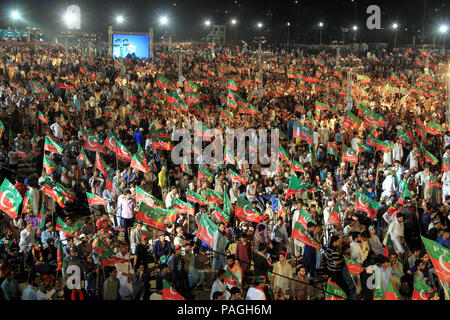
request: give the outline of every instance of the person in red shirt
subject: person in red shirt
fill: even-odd
[[[108,214],[103,214],[97,221],[96,223],[97,231],[104,230],[105,232],[111,227],[111,223],[109,219]]]
[[[22,184],[18,178],[15,179],[15,184],[14,186],[18,191],[21,195],[23,197],[24,197],[27,190],[27,185],[23,183]],[[26,181],[29,179],[24,180]]]
[[[247,236],[244,232],[241,237],[241,241],[238,242],[236,248],[236,252],[235,256],[237,260],[242,271],[242,283],[246,285],[247,279],[247,277],[250,270],[251,258],[251,247],[250,243],[247,238]]]

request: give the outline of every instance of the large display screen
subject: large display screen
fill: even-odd
[[[134,55],[139,58],[149,58],[149,35],[141,35],[119,34],[113,34],[113,58],[125,58],[129,55],[135,54]]]

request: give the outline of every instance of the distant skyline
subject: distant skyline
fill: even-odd
[[[323,22],[322,33],[322,42],[328,43],[333,40],[342,40],[341,26],[350,28],[354,25],[358,25],[357,40],[372,42],[392,42],[394,35],[392,24],[398,23],[397,43],[411,43],[414,36],[419,44],[418,30],[422,30],[424,6],[424,0],[403,0],[399,1],[377,0],[342,0],[334,1],[298,0],[300,8],[295,0],[268,1],[222,0],[153,0],[106,0],[78,0],[74,1],[56,0],[0,0],[0,23],[2,28],[14,27],[10,14],[13,9],[19,10],[23,20],[15,23],[17,27],[38,26],[51,41],[65,26],[62,17],[68,5],[75,4],[80,5],[82,18],[81,25],[83,31],[107,33],[108,26],[113,25],[116,30],[144,32],[153,25],[156,39],[160,37],[163,29],[158,22],[159,17],[167,16],[169,20],[166,30],[175,31],[175,40],[200,40],[207,34],[208,28],[204,23],[207,18],[213,24],[227,24],[227,39],[248,40],[262,33],[274,42],[287,41],[288,27],[290,41],[298,40],[309,43],[319,42],[319,22]],[[428,42],[432,42],[434,37],[437,44],[442,43],[442,38],[438,31],[440,25],[445,24],[450,25],[450,15],[449,0],[428,0],[425,23],[425,32]],[[382,30],[371,31],[366,29],[366,7],[373,4],[379,5],[382,11]],[[125,21],[120,25],[115,25],[115,17],[122,15]],[[345,36],[347,41],[353,38],[354,32],[350,29]],[[258,22],[263,23],[263,28],[257,29]],[[232,19],[238,20],[236,25],[231,24]]]

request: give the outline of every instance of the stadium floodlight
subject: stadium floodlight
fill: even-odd
[[[446,25],[441,25],[439,29],[440,32],[443,33],[447,33],[448,29],[448,26]]]
[[[204,24],[207,26],[210,26],[211,22],[210,20],[206,20]]]
[[[166,16],[162,16],[159,21],[160,21],[160,24],[163,25],[167,25],[169,20],[168,19]]]
[[[236,19],[232,19],[231,22],[232,25],[234,25],[238,22],[237,21]]]
[[[72,13],[69,12],[65,14],[64,19],[66,23],[67,26],[71,25],[75,20],[75,15]]]
[[[351,28],[355,31],[357,31],[358,27],[355,25]]]
[[[324,23],[323,25],[323,22],[319,22],[319,27],[323,27]]]
[[[264,25],[260,22],[257,24],[258,28],[262,28],[263,26]]]
[[[11,13],[11,17],[13,20],[17,20],[20,19],[20,15],[19,11],[15,10],[14,9]]]
[[[116,22],[120,24],[124,22],[124,17],[120,15],[116,17]]]
[[[398,24],[396,23],[395,23],[392,25],[393,29],[397,29],[398,28]]]

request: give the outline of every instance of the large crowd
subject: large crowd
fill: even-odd
[[[447,101],[445,84],[449,58],[431,50],[412,49],[377,50],[371,53],[327,48],[317,53],[264,47],[261,78],[258,51],[245,43],[235,46],[211,47],[192,44],[169,49],[157,47],[155,59],[87,57],[72,49],[66,54],[60,47],[30,48],[2,48],[0,52],[1,210],[0,226],[1,300],[125,300],[206,299],[216,300],[409,299],[417,300],[448,299],[450,225],[450,134],[446,119]],[[214,127],[224,134],[229,129],[279,129],[280,141],[275,170],[268,170],[259,162],[249,164],[248,155],[258,151],[258,137],[247,138],[245,156],[229,149],[224,160],[206,164],[202,151],[211,143],[206,130]],[[192,144],[182,164],[172,162],[171,149],[179,142],[170,140],[175,129],[185,129],[203,139],[200,150]],[[180,80],[178,63],[180,51],[183,55]],[[78,269],[80,281],[71,283]]]

